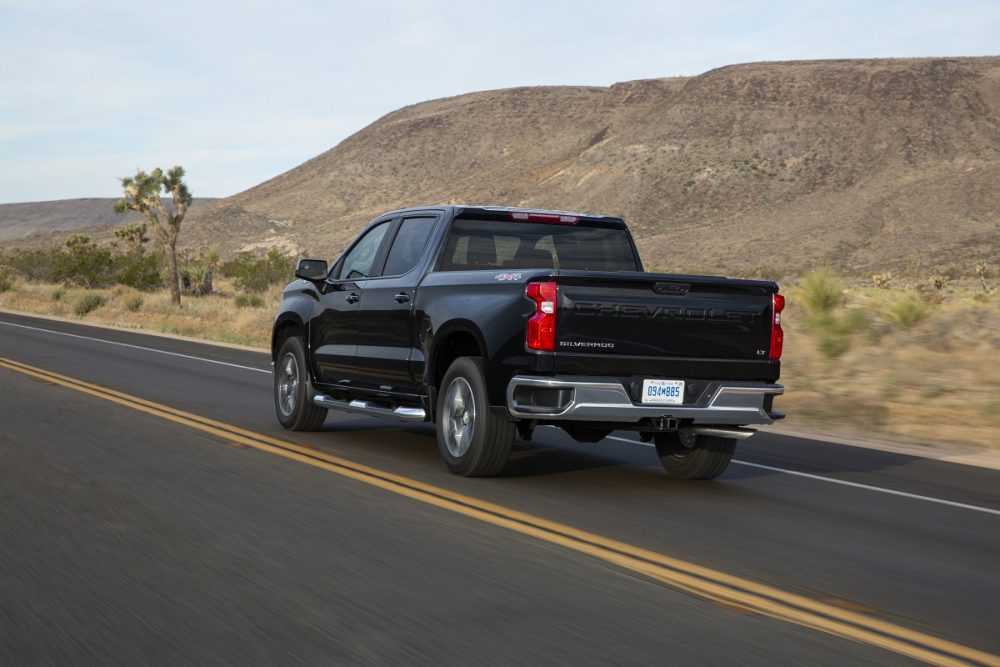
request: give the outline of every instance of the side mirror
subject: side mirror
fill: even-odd
[[[296,265],[295,274],[296,278],[312,281],[322,280],[325,279],[328,273],[328,266],[326,261],[318,259],[300,259]]]

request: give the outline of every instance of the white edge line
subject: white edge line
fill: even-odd
[[[832,478],[755,463],[737,460],[731,462],[741,465],[753,467],[836,484],[894,495],[958,508],[972,510],[1000,516],[1000,510],[988,508],[905,492]]]
[[[1000,516],[1000,510],[962,503],[885,488],[808,473],[740,460],[733,458],[732,463],[810,479],[835,484],[917,500]],[[655,446],[651,444],[616,436],[608,436],[609,439],[650,447]]]
[[[103,339],[36,327],[8,322],[0,321],[0,325],[8,326],[86,340],[151,352],[198,361],[263,373],[271,374],[271,370],[252,367],[200,357],[162,350],[154,348]]]

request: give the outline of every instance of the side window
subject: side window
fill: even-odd
[[[430,237],[437,219],[433,217],[417,217],[404,219],[397,233],[389,251],[383,274],[387,276],[395,276],[405,274],[416,266]]]
[[[501,264],[498,258],[497,249],[497,238],[489,228],[479,229],[475,228],[467,229],[464,220],[457,220],[453,226],[444,253],[444,259],[442,263],[442,270],[471,270],[489,268],[499,268]],[[509,251],[511,246],[506,243],[504,250]]]
[[[349,252],[340,268],[337,279],[362,279],[371,275],[373,265],[383,238],[390,225],[387,221],[370,230]]]

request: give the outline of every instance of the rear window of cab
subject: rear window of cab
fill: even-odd
[[[617,272],[639,270],[627,232],[623,229],[595,226],[470,219],[459,218],[455,220],[450,230],[439,269],[443,271],[458,271],[488,269],[555,269]]]

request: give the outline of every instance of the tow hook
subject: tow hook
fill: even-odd
[[[673,417],[660,417],[654,419],[653,423],[657,431],[676,431],[679,425],[677,419]]]

